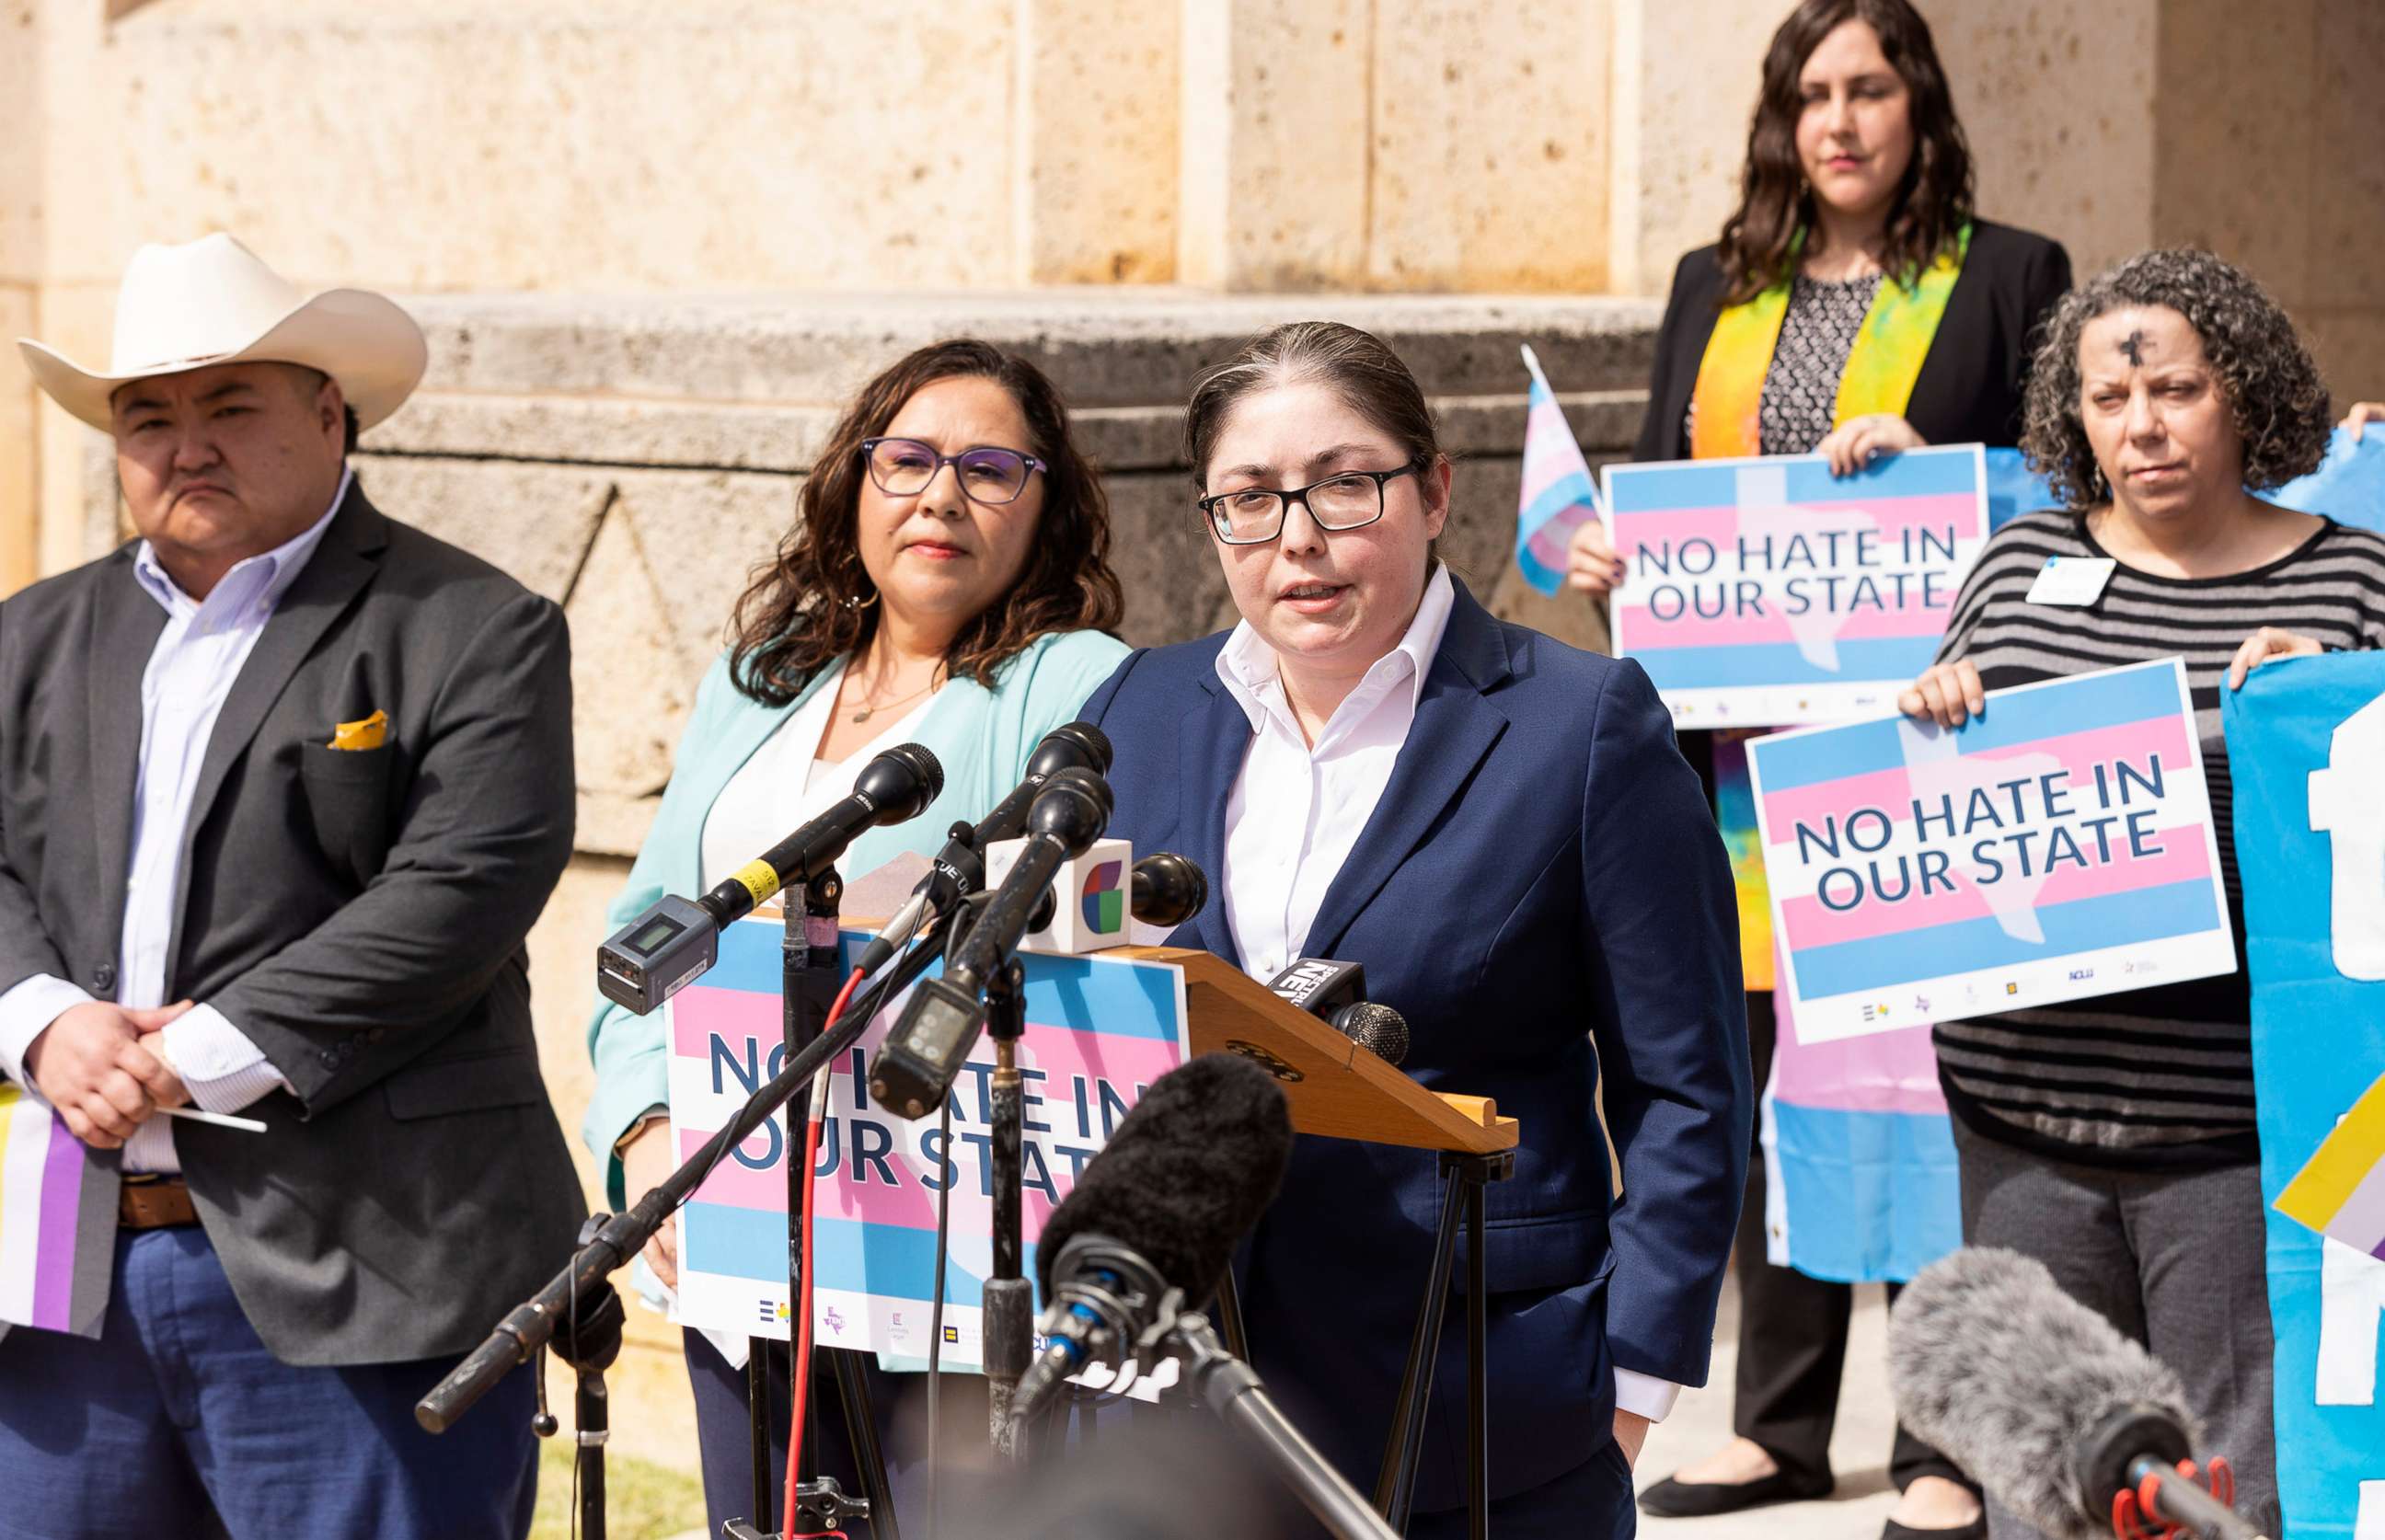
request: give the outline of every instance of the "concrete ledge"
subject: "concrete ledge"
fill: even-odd
[[[581,851],[596,856],[633,855],[651,821],[696,678],[718,651],[733,601],[793,522],[798,490],[851,391],[903,352],[943,336],[975,334],[1035,357],[1066,391],[1112,503],[1113,562],[1128,594],[1126,640],[1157,646],[1230,625],[1234,616],[1181,460],[1181,404],[1193,376],[1255,330],[1288,319],[1328,317],[1377,331],[1418,373],[1460,468],[1442,553],[1494,612],[1584,647],[1605,647],[1604,614],[1586,601],[1532,593],[1513,568],[1511,552],[1527,397],[1518,344],[1535,348],[1594,465],[1620,453],[1637,431],[1660,306],[1636,299],[1339,295],[1224,297],[1180,290],[1064,289],[1029,293],[918,295],[761,294],[682,298],[468,294],[408,299],[430,335],[432,364],[423,390],[362,442],[356,464],[378,502],[393,515],[475,551],[564,607],[574,623]],[[109,444],[89,435],[82,537],[92,555],[121,539]]]
[[[432,295],[404,300],[431,335],[430,391],[506,394],[609,394],[642,398],[832,404],[900,353],[943,337],[971,334],[1023,352],[1054,375],[1077,408],[1180,402],[1194,374],[1253,332],[1291,319],[1335,319],[1375,331],[1400,352],[1432,395],[1494,395],[1515,391],[1521,378],[1515,344],[1530,341],[1558,388],[1575,391],[1643,388],[1661,303],[1607,296],[1221,295],[1174,288],[1058,288],[1008,292],[679,296]]]

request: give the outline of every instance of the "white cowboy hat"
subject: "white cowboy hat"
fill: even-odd
[[[103,430],[111,428],[110,396],[128,381],[241,362],[277,362],[306,366],[337,379],[362,428],[368,428],[394,413],[418,382],[427,366],[427,345],[419,327],[402,308],[380,294],[343,288],[306,296],[229,234],[218,233],[181,245],[146,244],[134,255],[119,285],[111,363],[106,371],[85,369],[33,339],[19,339],[19,349],[40,387],[71,415]]]

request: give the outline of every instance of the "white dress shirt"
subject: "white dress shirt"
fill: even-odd
[[[1250,722],[1254,737],[1226,808],[1223,890],[1226,919],[1248,975],[1263,984],[1301,955],[1324,898],[1387,788],[1454,607],[1454,585],[1446,566],[1435,565],[1413,620],[1393,650],[1376,661],[1309,744],[1284,692],[1276,655],[1247,621],[1238,624],[1217,657],[1217,675]],[[1661,1422],[1680,1393],[1679,1385],[1617,1368],[1617,1407]]]
[[[804,705],[787,716],[725,784],[706,813],[701,838],[700,889],[709,888],[851,792],[860,765],[883,750],[910,739],[914,726],[941,692],[941,686],[912,704],[900,717],[884,717],[885,726],[876,738],[841,761],[823,761],[816,757],[833,718],[839,679],[845,665],[840,663]]]
[[[329,511],[286,544],[235,565],[200,602],[177,587],[144,540],[134,555],[135,578],[169,616],[147,662],[142,687],[143,729],[115,1003],[131,1010],[162,1006],[182,851],[201,764],[223,702],[282,596],[303,570],[347,494],[354,472],[344,471]],[[164,1052],[200,1109],[233,1112],[288,1083],[245,1034],[210,1005],[202,1002],[165,1027]],[[35,1038],[65,1011],[95,999],[69,979],[37,974],[0,995],[0,1067],[20,1085],[30,1084],[22,1061]],[[153,1116],[141,1124],[123,1149],[123,1171],[178,1173],[170,1119]]]

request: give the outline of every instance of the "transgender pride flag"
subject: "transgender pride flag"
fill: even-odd
[[[982,1282],[993,1273],[990,1151],[993,1044],[981,1036],[952,1092],[949,1140],[932,1117],[909,1123],[869,1104],[864,1072],[909,995],[898,997],[832,1070],[815,1174],[815,1341],[923,1363],[929,1348],[938,1190],[950,1186],[949,1270],[943,1315],[945,1368],[974,1369],[981,1362]],[[1018,1050],[1026,1091],[1022,1146],[1024,1274],[1034,1275],[1034,1244],[1050,1212],[1144,1087],[1183,1062],[1190,1049],[1180,968],[1104,955],[1064,957],[1024,952],[1026,1027]],[[787,1337],[787,1179],[782,1119],[775,1119],[706,1178],[681,1212],[680,1318],[685,1324],[743,1335]],[[752,1087],[781,1065],[780,920],[746,919],[723,931],[718,965],[668,1001],[669,1099],[682,1160],[725,1124]],[[868,938],[847,931],[843,944],[848,967]]]
[[[0,1325],[23,1325],[97,1337],[110,1289],[118,1174],[72,1136],[44,1103],[8,1081],[0,1080]]]
[[[1754,739],[1748,751],[1776,927],[1801,1038],[1813,1043],[2230,973],[2236,962],[2204,771],[2181,660],[2171,658],[1988,693],[1986,711],[1952,732],[1897,717]]]
[[[1523,459],[1516,548],[1517,564],[1529,582],[1540,592],[1553,597],[1559,591],[1566,569],[1567,546],[1576,528],[1598,515],[1595,487],[1585,459],[1530,346],[1519,350],[1531,379]]]
[[[1775,991],[1776,1051],[1761,1104],[1767,1260],[1826,1281],[1849,1283],[1904,1282],[1961,1244],[1958,1180],[1951,1127],[1928,1025],[1818,1044],[1803,1040],[1785,990]]]

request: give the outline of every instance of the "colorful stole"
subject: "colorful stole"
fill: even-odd
[[[1834,409],[1834,423],[1870,414],[1903,415],[1965,259],[1973,230],[1966,223],[1952,252],[1942,252],[1910,288],[1892,278],[1882,280],[1842,374]],[[1759,404],[1786,311],[1792,280],[1785,277],[1747,302],[1725,308],[1717,317],[1702,360],[1693,396],[1692,457],[1702,459],[1760,455]],[[1803,229],[1792,239],[1787,267],[1793,275],[1805,236]]]

